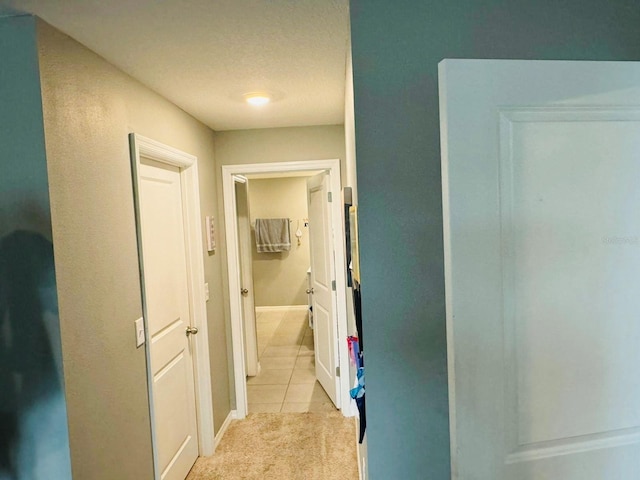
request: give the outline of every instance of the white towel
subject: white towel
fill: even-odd
[[[272,219],[256,219],[255,230],[257,252],[261,253],[289,251],[291,247],[290,236],[290,223],[288,218],[276,218]]]

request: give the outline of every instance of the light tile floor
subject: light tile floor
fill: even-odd
[[[335,411],[335,407],[315,377],[315,369],[313,331],[309,328],[306,311],[283,311],[258,312],[256,316],[258,343],[258,351],[261,367],[260,375],[247,378],[247,389],[249,413],[300,412]]]

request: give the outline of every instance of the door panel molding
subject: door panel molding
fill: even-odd
[[[515,247],[518,243],[518,221],[528,217],[517,192],[522,190],[518,184],[518,176],[523,167],[518,146],[527,129],[536,129],[539,134],[559,123],[563,124],[565,130],[573,130],[575,135],[581,128],[592,132],[606,127],[613,137],[618,129],[635,129],[640,132],[640,109],[633,107],[620,107],[612,105],[603,107],[585,106],[522,108],[500,109],[500,165],[499,172],[501,224],[502,279],[503,316],[505,364],[509,366],[505,372],[505,413],[512,428],[506,428],[507,452],[505,462],[510,464],[637,443],[640,439],[640,427],[636,417],[620,422],[611,430],[594,425],[588,430],[583,429],[563,432],[557,428],[552,431],[536,427],[537,432],[531,432],[524,419],[531,409],[530,387],[522,388],[531,383],[518,372],[517,366],[523,362],[520,353],[517,323],[518,319],[516,282],[518,274],[519,257]],[[581,243],[581,234],[574,239],[576,245]],[[601,122],[621,122],[608,126]],[[557,234],[561,228],[551,228]],[[556,203],[552,208],[562,207]],[[565,132],[565,142],[568,136]]]

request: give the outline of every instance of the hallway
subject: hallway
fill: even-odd
[[[197,460],[186,480],[352,480],[358,478],[358,465],[355,440],[356,432],[354,418],[344,418],[339,412],[322,412],[318,413],[255,413],[242,420],[233,420],[212,457],[202,457]]]
[[[306,309],[258,312],[256,318],[261,374],[247,379],[249,414],[246,419],[232,422],[222,439],[213,457],[199,458],[187,480],[239,479],[344,480],[358,478],[355,438],[355,422],[353,418],[345,418],[336,408],[315,378],[313,331],[309,326]]]
[[[247,387],[249,413],[331,412],[336,410],[330,399],[315,378],[315,369],[313,335],[313,330],[309,328],[306,309],[284,310],[260,312],[256,316],[258,343],[258,351],[261,367],[260,375],[248,378]]]

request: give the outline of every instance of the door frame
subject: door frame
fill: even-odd
[[[159,479],[156,431],[154,423],[154,409],[152,391],[152,378],[146,305],[144,289],[144,269],[142,251],[139,190],[140,174],[140,159],[143,157],[179,168],[182,193],[188,287],[188,298],[192,325],[198,328],[200,334],[193,337],[194,348],[193,357],[199,456],[211,456],[215,449],[214,438],[213,410],[206,306],[202,232],[197,157],[143,136],[130,132],[129,139],[131,157],[135,210],[142,302],[145,331],[145,350],[147,369],[147,379],[151,420],[152,444],[155,478]]]
[[[321,170],[328,171],[330,180],[330,189],[333,194],[331,209],[333,231],[339,233],[341,237],[334,236],[334,247],[336,274],[337,326],[337,339],[338,365],[342,367],[337,396],[339,407],[344,416],[352,416],[350,405],[348,364],[349,360],[347,341],[347,300],[345,242],[340,240],[344,237],[344,214],[341,196],[340,159],[331,159],[327,160],[315,160],[250,164],[222,165],[222,176],[228,276],[234,376],[237,419],[245,418],[247,411],[247,394],[245,373],[242,317],[239,273],[231,266],[238,265],[237,232],[237,219],[235,213],[234,175],[286,173],[306,171],[312,172]]]

